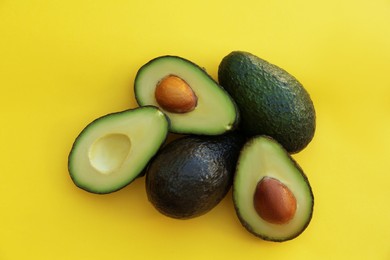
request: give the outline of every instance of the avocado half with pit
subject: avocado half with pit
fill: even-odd
[[[300,167],[280,144],[270,137],[264,136],[256,136],[249,140],[244,146],[239,157],[233,185],[233,200],[237,215],[243,226],[251,233],[265,240],[275,241],[280,242],[293,239],[302,233],[310,223],[313,214],[314,198],[312,190],[308,179]]]
[[[168,133],[169,123],[167,118],[158,108],[150,106],[140,107],[141,108],[132,109],[106,115],[95,120],[86,126],[78,136],[74,143],[68,158],[68,167],[71,178],[76,186],[89,192],[101,194],[110,193],[118,190],[124,187],[130,183],[143,172],[150,160],[157,152],[166,139]]]
[[[228,93],[200,67],[189,60],[176,56],[168,56],[156,57],[141,67],[137,73],[134,84],[135,98],[140,106],[151,105],[159,107],[169,118],[171,123],[170,128],[170,132],[185,134],[212,135],[218,135],[234,129],[237,125],[239,118],[239,113],[235,103]]]

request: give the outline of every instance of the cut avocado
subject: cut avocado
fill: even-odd
[[[312,217],[314,203],[314,199],[311,187],[306,176],[300,167],[280,144],[270,137],[262,136],[256,136],[249,140],[244,146],[239,157],[233,185],[233,200],[237,215],[243,226],[251,233],[265,240],[276,241],[280,242],[293,239],[303,232],[308,225]]]
[[[297,79],[283,69],[247,52],[235,51],[224,57],[219,66],[218,74],[219,82],[229,93],[235,101],[240,110],[241,116],[241,127],[244,132],[250,136],[259,135],[267,135],[272,137],[282,144],[287,151],[291,153],[296,153],[300,151],[308,145],[314,136],[316,120],[316,115],[313,103],[307,91]]]
[[[161,56],[150,61],[141,67],[136,76],[134,86],[135,96],[137,101],[140,106],[149,105],[158,106],[169,118],[171,122],[170,131],[175,133],[205,135],[218,135],[234,129],[238,122],[239,116],[237,108],[234,102],[227,92],[201,68],[192,62],[183,58],[175,56]]]
[[[68,167],[71,178],[78,187],[87,191],[100,194],[114,192],[124,187],[134,180],[144,169],[147,165],[149,161],[156,153],[164,142],[167,136],[169,126],[168,119],[158,108],[150,106],[138,108],[106,115],[95,120],[91,123],[79,134],[74,143],[68,158]]]
[[[150,164],[146,172],[146,191],[149,200],[156,209],[161,213],[172,218],[183,219],[187,219],[197,217],[206,213],[216,206],[225,196],[231,187],[236,163],[240,149],[244,143],[244,138],[240,135],[236,133],[228,133],[228,134],[217,136],[188,136],[177,139],[163,148],[159,152]]]

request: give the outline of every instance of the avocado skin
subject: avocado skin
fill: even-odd
[[[148,199],[159,212],[167,216],[178,219],[187,219],[197,217],[206,213],[216,206],[225,196],[229,191],[233,181],[233,177],[239,152],[245,141],[245,137],[235,132],[217,136],[187,136],[173,141],[166,146],[161,150],[150,164],[147,170],[145,180]]]
[[[306,147],[310,142],[314,136],[316,121],[316,115],[313,103],[308,93],[297,79],[284,70],[250,53],[241,51],[234,51],[224,57],[219,65],[218,74],[219,83],[226,89],[236,102],[240,110],[241,116],[241,123],[240,127],[248,136],[259,135],[267,135],[272,137],[282,144],[289,153],[297,153]]]

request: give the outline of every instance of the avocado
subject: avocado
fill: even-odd
[[[316,121],[316,115],[313,103],[308,93],[299,81],[285,70],[262,59],[250,53],[241,51],[234,51],[223,58],[218,69],[218,76],[219,82],[229,93],[236,102],[241,114],[241,128],[248,136],[261,135],[267,135],[272,137],[282,144],[289,153],[297,153],[307,146],[314,136]]]
[[[183,134],[206,135],[219,135],[235,129],[239,120],[239,113],[236,105],[228,93],[200,67],[192,62],[181,57],[168,55],[158,57],[146,63],[139,69],[135,78],[134,85],[135,98],[140,106],[151,105],[159,107],[169,118],[171,122],[170,131],[176,133]]]
[[[314,204],[314,196],[308,179],[302,169],[284,148],[275,140],[267,136],[255,136],[247,141],[243,147],[240,153],[235,174],[233,186],[233,200],[235,209],[238,217],[242,225],[251,233],[265,240],[280,242],[290,240],[296,237],[302,233],[310,223],[312,217]]]
[[[68,168],[70,176],[76,186],[88,192],[102,194],[114,192],[126,186],[142,173],[150,160],[157,152],[166,139],[168,132],[169,122],[165,115],[156,107],[148,106],[132,109],[106,115],[94,120],[83,129],[74,142],[68,158]]]
[[[224,198],[231,187],[237,159],[240,149],[244,143],[245,139],[234,131],[223,135],[215,136],[186,136],[173,141],[160,150],[147,168],[145,178],[147,196],[152,205],[161,213],[172,218],[181,219],[188,219],[200,216],[211,210]]]

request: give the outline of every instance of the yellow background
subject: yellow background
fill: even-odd
[[[91,1],[0,0],[0,251],[0,260],[27,259],[308,259],[390,259],[390,0],[268,1],[225,1],[139,0]],[[79,189],[71,182],[67,170],[67,157],[74,139],[86,124],[102,115],[136,106],[132,86],[137,69],[155,56],[170,54],[182,56],[205,68],[216,79],[219,61],[232,50],[249,51],[287,70],[301,81],[311,95],[317,111],[317,129],[313,142],[302,152],[294,156],[309,177],[315,196],[315,210],[311,224],[300,237],[285,243],[266,242],[252,236],[239,224],[233,208],[230,193],[217,207],[202,217],[185,221],[170,219],[158,213],[146,199],[143,177],[116,193],[102,196],[90,194]]]

